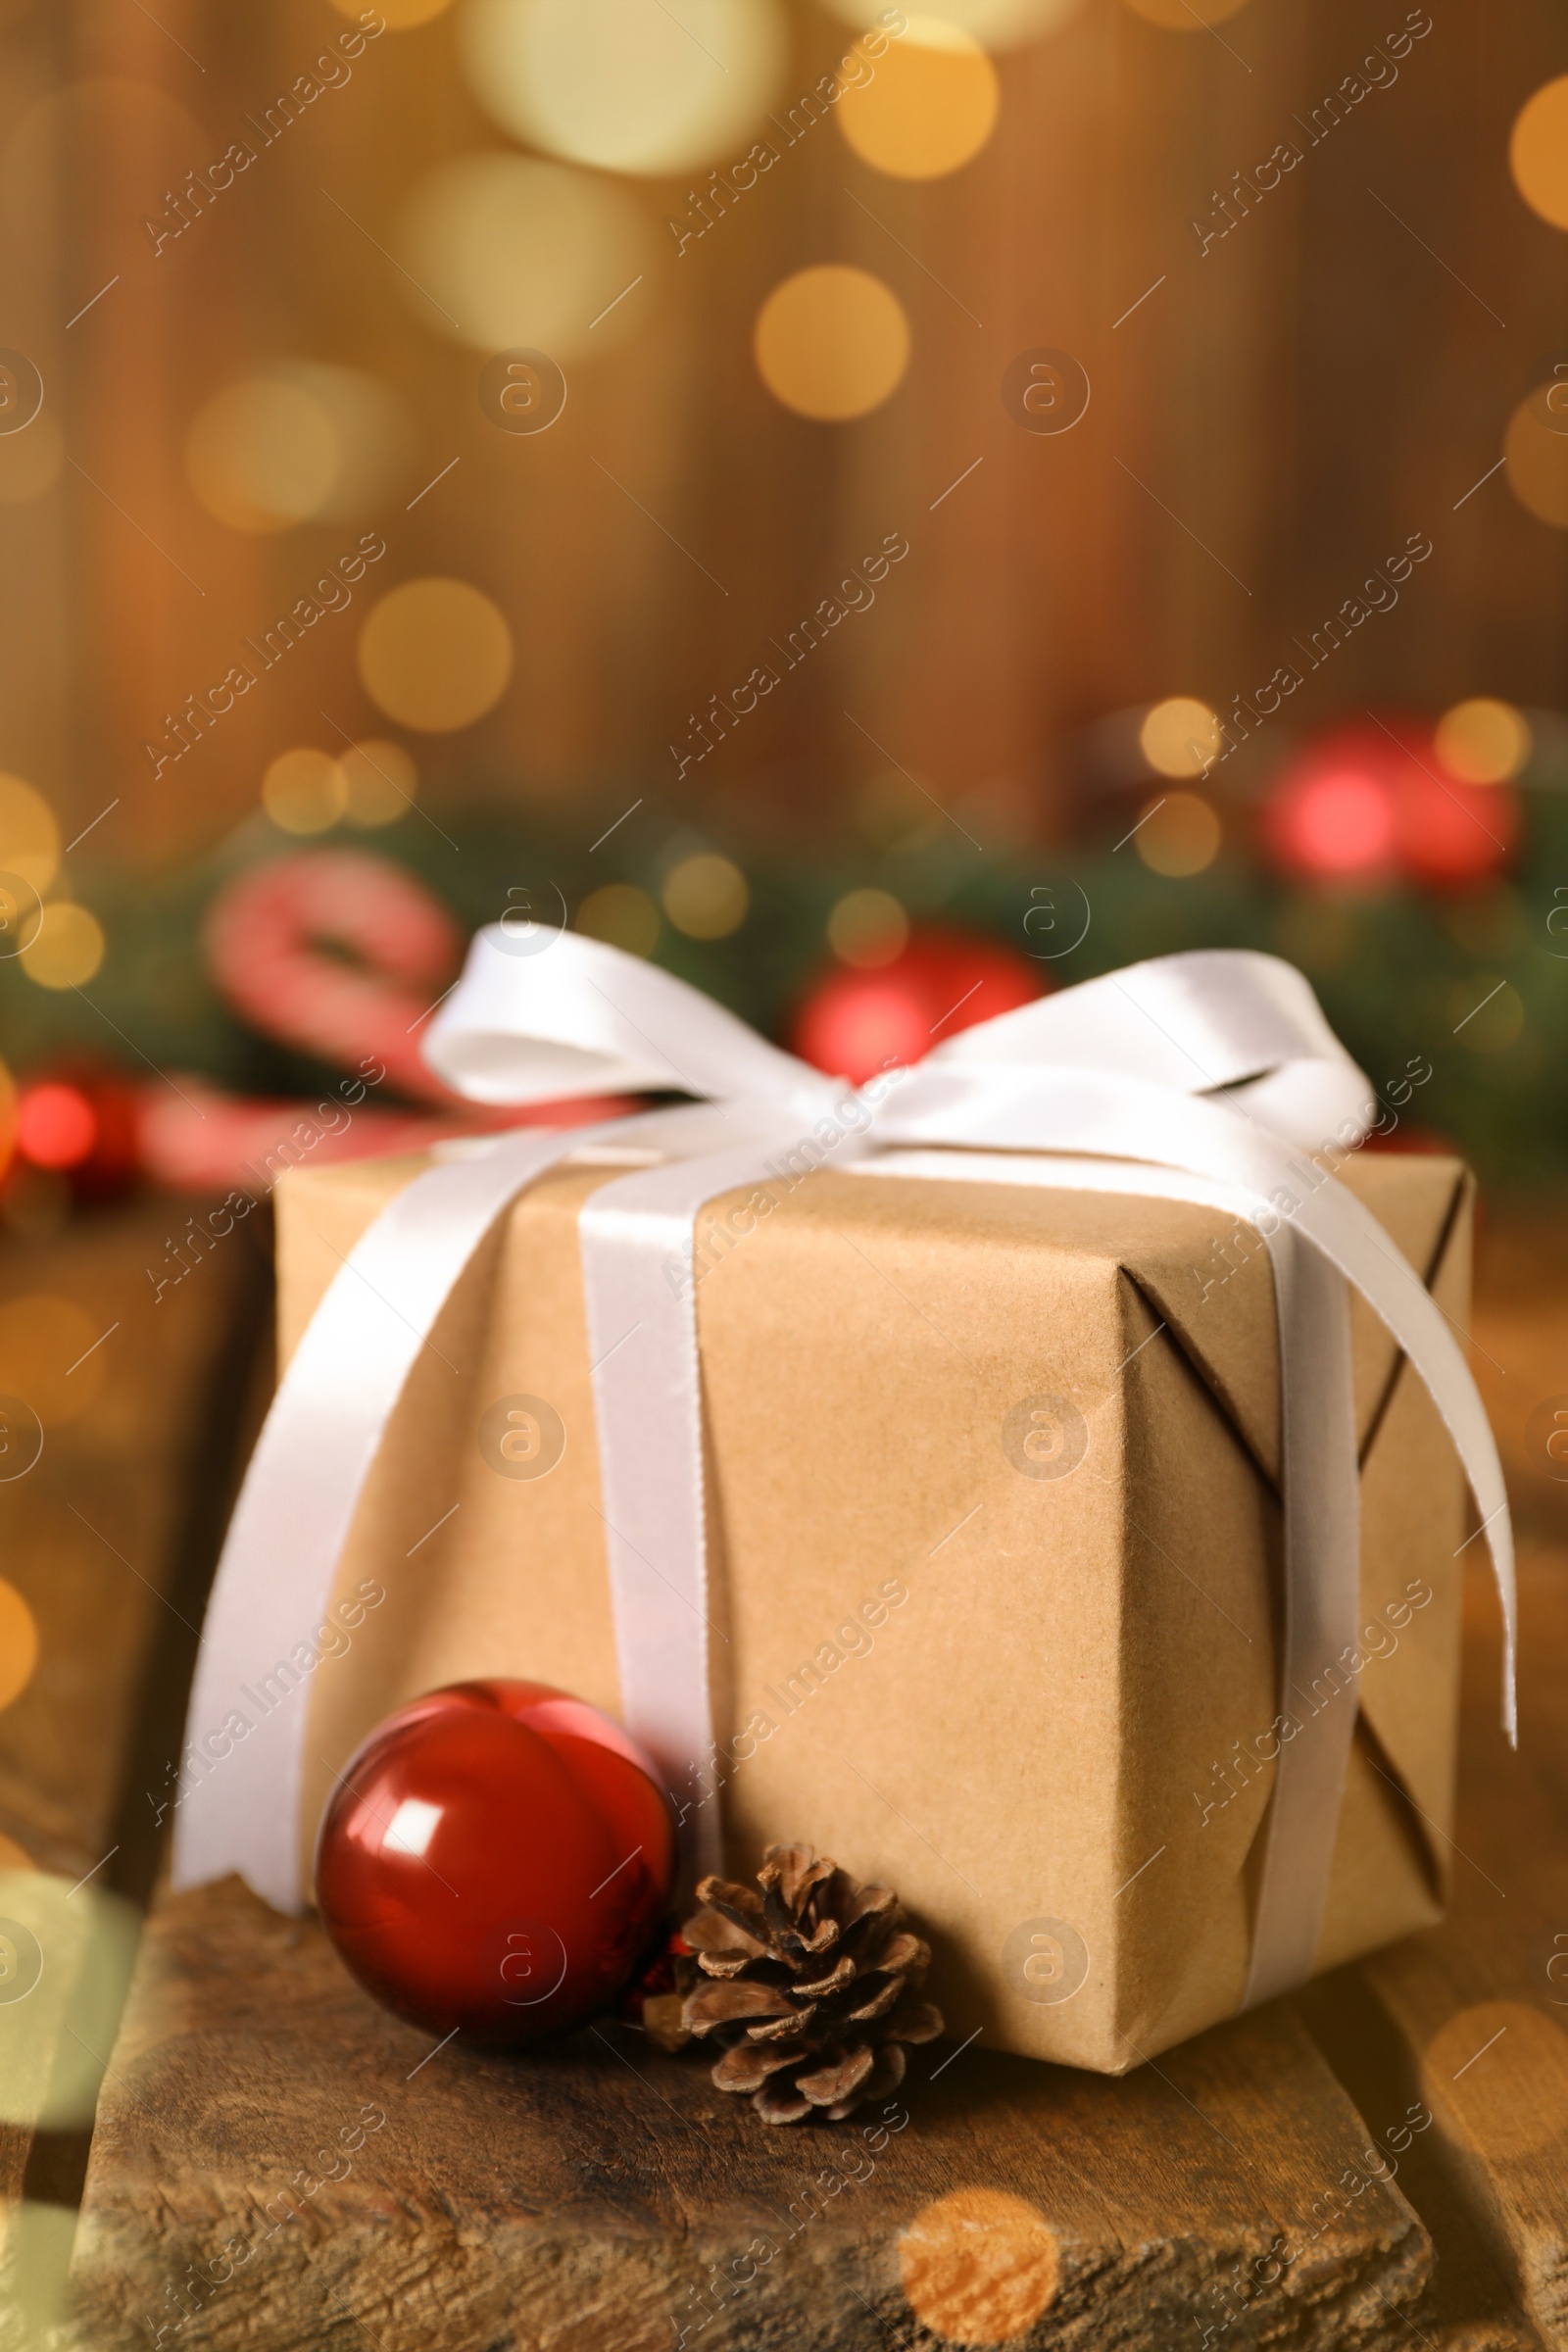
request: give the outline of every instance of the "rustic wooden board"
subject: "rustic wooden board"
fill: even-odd
[[[1533,1413],[1567,1385],[1561,1343],[1568,1302],[1568,1234],[1550,1203],[1484,1203],[1478,1225],[1472,1362],[1501,1451],[1521,1545],[1521,1749],[1514,1758],[1497,1729],[1498,1617],[1477,1543],[1466,1597],[1466,1653],[1452,1913],[1442,1929],[1311,1986],[1297,2005],[1374,2132],[1421,2099],[1436,2120],[1399,2154],[1398,2181],[1433,2236],[1437,2257],[1433,2280],[1410,2322],[1427,2338],[1480,2352],[1565,2341],[1563,2268],[1568,2202],[1557,2132],[1539,2123],[1541,2096],[1564,2111],[1558,2033],[1568,2018],[1568,1896],[1563,1826],[1568,1804],[1568,1484],[1554,1480]],[[1465,2063],[1504,2024],[1508,2030],[1484,2057]],[[1521,2098],[1521,2077],[1541,2086]]]
[[[1469,2214],[1477,2240],[1548,2345],[1568,2345],[1568,1555],[1540,1551],[1522,1563],[1521,1745],[1514,1757],[1496,1728],[1497,1641],[1494,1604],[1477,1577],[1472,1586],[1464,1773],[1456,1830],[1453,1913],[1442,1929],[1408,1940],[1364,1964],[1361,1973],[1403,2055],[1405,2079],[1435,2117],[1430,2157],[1445,2188]]]
[[[0,1718],[0,1934],[7,1941],[0,1981],[0,2344],[36,2341],[65,2273],[101,2072],[111,2048],[137,1938],[135,1900],[149,1893],[162,1839],[156,1805],[173,1796],[167,1778],[179,1753],[185,1690],[245,1421],[261,1402],[253,1375],[269,1291],[265,1254],[243,1232],[157,1301],[145,1266],[172,1273],[165,1241],[183,1230],[186,1204],[153,1198],[75,1219],[51,1239],[7,1232],[0,1242],[0,1316],[6,1336],[3,1389],[38,1402],[43,1449],[23,1476],[0,1480],[0,1566],[29,1607],[39,1642],[32,1677]],[[60,1302],[74,1313],[92,1352],[71,1372],[41,1344],[34,1362],[27,1334],[49,1332]],[[17,2000],[14,1957],[32,1935],[43,1957],[37,1986]],[[71,1383],[93,1382],[79,1410]]]
[[[1220,2030],[1119,2082],[965,2050],[922,2050],[900,2101],[845,2126],[772,2131],[711,2087],[700,2056],[662,2057],[628,2028],[590,2030],[548,2057],[502,2061],[441,2046],[376,2009],[344,1974],[318,1925],[280,1919],[232,1881],[166,1903],[151,1924],[94,2139],[76,2266],[84,2322],[95,2345],[140,2344],[204,2304],[204,2345],[290,2347],[363,2339],[382,2352],[470,2352],[505,2346],[668,2352],[673,2344],[833,2349],[942,2340],[919,2318],[1023,2343],[1167,2347],[1209,2319],[1230,2343],[1330,2345],[1391,2336],[1429,2270],[1428,2239],[1396,2187],[1348,2200],[1337,2187],[1366,2133],[1301,2029],[1282,2006]],[[1254,2282],[1250,2314],[1235,2295],[1238,2272]]]

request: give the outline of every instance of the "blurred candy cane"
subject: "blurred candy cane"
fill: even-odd
[[[518,1108],[482,1108],[451,1093],[430,1071],[418,1052],[421,1031],[457,974],[465,942],[453,916],[423,884],[388,860],[361,851],[329,849],[288,854],[231,883],[213,903],[204,931],[210,970],[226,1003],[256,1031],[352,1074],[312,1100],[235,1098],[191,1077],[142,1093],[139,1143],[141,1163],[154,1180],[182,1190],[268,1189],[287,1160],[324,1161],[425,1149],[444,1138],[518,1125],[574,1126],[617,1115],[620,1100],[599,1099]],[[384,1081],[397,1093],[432,1106],[423,1112],[381,1103],[374,1092]]]
[[[456,1099],[427,1069],[418,1051],[418,1030],[456,974],[465,942],[451,914],[425,886],[386,859],[355,850],[325,849],[285,856],[237,880],[215,899],[204,930],[212,977],[232,1008],[256,1030],[338,1067],[355,1068],[367,1054],[375,1057],[399,1091],[417,1100],[451,1102]],[[354,963],[327,952],[327,944],[348,951]]]

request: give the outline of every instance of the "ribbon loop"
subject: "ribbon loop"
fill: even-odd
[[[790,1107],[817,1103],[829,1089],[821,1074],[771,1045],[734,1015],[679,978],[581,933],[545,934],[535,953],[528,952],[538,933],[512,938],[499,923],[476,935],[463,976],[430,1025],[424,1051],[431,1067],[455,1090],[482,1102],[515,1104],[622,1092],[679,1092],[713,1101],[756,1099]]]

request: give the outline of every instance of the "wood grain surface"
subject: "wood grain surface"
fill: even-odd
[[[1568,1557],[1544,1551],[1525,1558],[1521,1575],[1521,1749],[1511,1753],[1496,1725],[1497,1639],[1494,1604],[1478,1578],[1472,1581],[1465,1771],[1460,1788],[1452,1911],[1442,1929],[1408,1939],[1363,1964],[1360,1973],[1377,2008],[1361,2036],[1397,2054],[1409,2096],[1425,2102],[1436,2122],[1425,2157],[1438,2194],[1465,2213],[1476,2243],[1548,2345],[1568,2345],[1568,1845],[1562,1831],[1568,1800]],[[1406,2185],[1425,2210],[1430,2205],[1412,2175]]]
[[[1366,2135],[1357,2115],[1291,2013],[1280,2006],[1214,2032],[1120,2082],[939,2045],[921,2052],[898,2101],[840,2127],[772,2131],[712,2088],[700,2056],[662,2057],[627,2027],[590,2029],[548,2056],[498,2060],[424,2036],[377,2009],[347,1978],[317,1924],[280,1919],[233,1881],[165,1903],[151,1924],[94,2139],[76,2266],[85,2325],[95,2345],[128,2345],[199,2321],[204,2346],[352,2344],[354,2325],[381,2352],[474,2352],[488,2346],[589,2347],[869,2347],[948,2339],[1165,2348],[1211,2324],[1229,2342],[1329,2345],[1379,2338],[1422,2288],[1431,2262],[1426,2234],[1396,2186],[1343,2187]]]
[[[1439,2259],[1412,2327],[1468,2352],[1568,2342],[1568,1492],[1531,1420],[1539,1405],[1568,1386],[1562,1340],[1568,1316],[1568,1235],[1554,1202],[1486,1202],[1479,1223],[1471,1360],[1503,1458],[1520,1548],[1520,1749],[1513,1754],[1499,1729],[1500,1630],[1496,1601],[1476,1543],[1466,1590],[1466,1661],[1451,1909],[1443,1927],[1307,1987],[1296,2004],[1369,2123],[1421,2100],[1436,2123],[1399,2155],[1398,2181],[1432,2233]]]
[[[0,1566],[26,1606],[38,1647],[32,1674],[0,1718],[0,2341],[36,2321],[25,2279],[62,2271],[101,2080],[135,1950],[139,1903],[152,1886],[180,1744],[184,1692],[246,1421],[254,1417],[268,1277],[263,1253],[241,1234],[157,1302],[144,1266],[166,1268],[165,1238],[182,1229],[187,1206],[155,1197],[75,1218],[53,1238],[8,1231],[0,1241],[0,1389],[35,1407],[43,1447],[20,1476],[0,1477]],[[2,1469],[27,1459],[24,1418],[12,1415]],[[37,1986],[16,1997],[37,1959]]]

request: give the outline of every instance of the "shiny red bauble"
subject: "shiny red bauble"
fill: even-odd
[[[875,969],[838,970],[815,986],[798,1012],[790,1041],[796,1054],[817,1068],[860,1086],[881,1070],[911,1065],[956,1032],[1035,1000],[1049,985],[1040,964],[1021,952],[960,930],[933,925],[915,930],[897,957]]]
[[[1482,785],[1456,777],[1444,766],[1436,749],[1433,730],[1425,721],[1396,711],[1381,722],[1368,721],[1333,730],[1293,759],[1278,778],[1264,821],[1265,839],[1278,864],[1302,879],[1378,886],[1404,879],[1442,890],[1469,887],[1506,867],[1519,828],[1519,800],[1506,784]]]
[[[330,1937],[350,1972],[387,2008],[435,2034],[464,2034],[490,2046],[522,2046],[578,2026],[610,2005],[643,1959],[671,1896],[675,1856],[673,1824],[651,1762],[619,1727],[587,1703],[541,1683],[495,1679],[456,1684],[400,1708],[374,1731],[345,1766],[321,1825],[316,1859],[316,1898]]]

